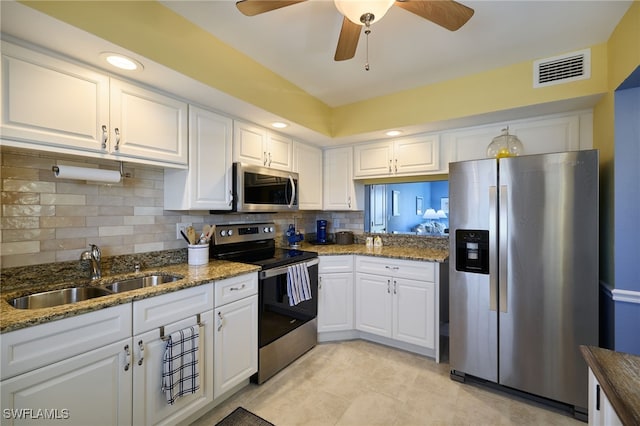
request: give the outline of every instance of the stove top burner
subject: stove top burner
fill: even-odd
[[[304,261],[315,258],[318,256],[316,252],[312,252],[295,249],[290,249],[276,248],[272,257],[265,259],[250,260],[249,263],[261,266],[264,269],[269,269]]]
[[[210,247],[210,257],[218,259],[247,263],[261,266],[263,270],[275,268],[312,259],[318,257],[317,253],[297,249],[275,248],[275,223],[268,223],[215,225],[214,238]]]

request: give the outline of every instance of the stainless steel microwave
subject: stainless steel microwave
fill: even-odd
[[[283,171],[235,162],[233,166],[234,211],[243,212],[269,212],[292,211],[298,210],[298,173]]]

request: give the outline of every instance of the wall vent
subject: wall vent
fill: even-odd
[[[542,59],[534,61],[534,76],[533,87],[535,88],[581,80],[590,78],[590,49],[585,49],[580,51],[574,52],[568,54]]]

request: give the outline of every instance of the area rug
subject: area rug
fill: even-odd
[[[237,407],[233,412],[226,416],[226,417],[216,424],[216,426],[276,426],[271,423],[245,409],[241,407]]]

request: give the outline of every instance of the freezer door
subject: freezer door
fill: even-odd
[[[497,275],[495,238],[496,198],[497,173],[495,160],[484,160],[454,163],[450,163],[449,188],[450,232],[450,257],[449,261],[450,281],[450,365],[452,370],[496,382],[498,377],[497,353],[498,349],[497,334],[497,316],[496,281]],[[465,244],[479,238],[477,242],[482,244],[481,234],[488,231],[489,249],[488,275],[482,264],[464,266],[465,262],[458,262],[456,241]],[[466,251],[464,255],[475,255]],[[468,231],[461,235],[460,231]]]
[[[499,383],[511,387],[579,407],[587,407],[587,367],[580,354],[579,345],[598,345],[598,151],[592,150],[501,159],[499,166],[500,181],[499,194],[500,250]]]

